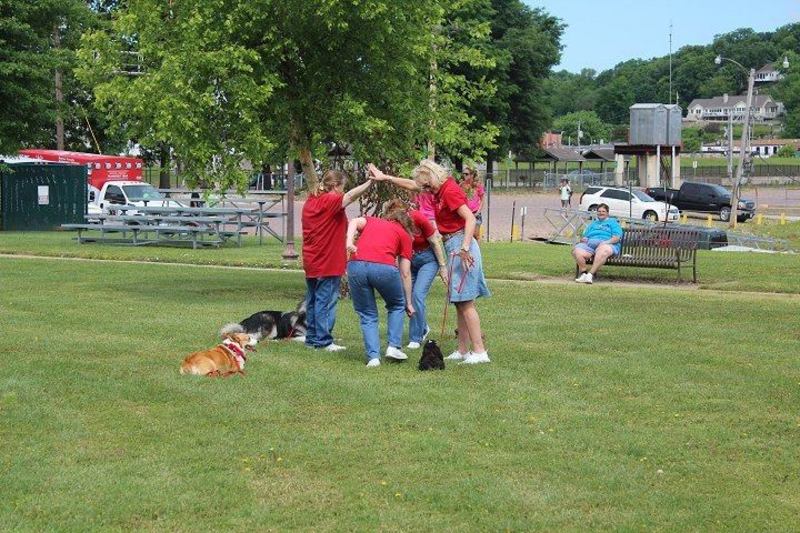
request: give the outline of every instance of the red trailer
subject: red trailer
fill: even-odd
[[[132,157],[42,149],[25,149],[18,152],[31,158],[47,161],[67,163],[86,166],[88,170],[88,183],[99,190],[108,181],[143,181],[143,161],[138,158]]]

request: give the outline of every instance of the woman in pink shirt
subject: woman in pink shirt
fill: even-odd
[[[476,220],[476,224],[474,236],[478,240],[480,233],[480,227],[482,223],[482,217],[481,212],[483,200],[485,194],[485,190],[478,177],[477,170],[472,166],[464,165],[462,173],[462,178],[460,185],[467,197],[467,206],[475,216]]]

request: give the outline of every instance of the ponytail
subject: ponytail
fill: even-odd
[[[340,170],[328,169],[322,176],[318,182],[315,189],[311,192],[312,196],[318,196],[332,190],[337,186],[344,184],[347,180],[347,174]]]

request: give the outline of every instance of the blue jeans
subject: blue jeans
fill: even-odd
[[[403,330],[405,306],[405,299],[400,274],[397,267],[384,264],[361,261],[349,261],[348,266],[348,277],[350,288],[350,293],[356,313],[359,317],[362,331],[367,359],[379,358],[381,344],[379,336],[379,323],[377,306],[374,290],[378,291],[385,303],[388,315],[388,345],[398,348],[401,346]]]
[[[306,318],[307,324],[306,345],[316,348],[325,347],[333,343],[332,331],[335,324],[335,318],[340,286],[340,275],[320,278],[306,278],[307,287],[306,302]]]
[[[411,317],[409,327],[409,340],[413,342],[421,342],[426,330],[428,326],[426,315],[426,298],[432,284],[438,272],[438,263],[435,255],[432,249],[430,248],[415,254],[412,258],[411,267],[413,284],[412,289],[412,302],[416,313]]]

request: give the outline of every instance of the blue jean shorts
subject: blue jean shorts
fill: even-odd
[[[598,246],[604,243],[604,241],[600,239],[590,239],[587,243],[579,242],[574,248],[588,252],[594,255]],[[613,251],[613,256],[619,255],[621,251],[620,243],[610,245]]]

